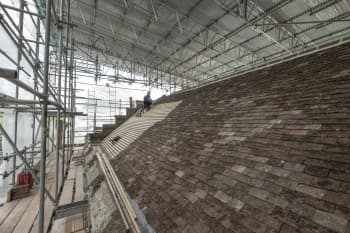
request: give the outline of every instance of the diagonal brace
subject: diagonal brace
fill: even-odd
[[[35,172],[31,167],[29,163],[27,161],[23,156],[23,154],[22,154],[14,143],[9,136],[3,127],[0,124],[0,130],[2,134],[6,139],[9,143],[13,149],[20,158],[24,164],[25,164],[29,171],[32,175],[34,179],[37,183],[40,183],[40,179],[39,178]],[[54,203],[56,203],[56,200],[55,200],[45,186],[45,191],[49,199]]]

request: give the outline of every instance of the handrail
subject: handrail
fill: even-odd
[[[24,148],[18,151],[22,153],[27,149],[37,146],[37,145],[41,143],[39,142],[37,142],[33,144],[29,144],[28,146],[24,146]],[[7,152],[5,157],[4,155],[1,159],[0,157],[0,160],[4,160],[4,158],[8,158],[13,157],[16,155],[17,157],[17,154],[15,150],[14,152],[8,153]],[[31,151],[27,151],[27,153],[32,153]]]
[[[13,169],[8,172],[2,173],[0,173],[0,176],[2,176],[2,178],[6,178],[7,177],[13,173],[14,173],[15,170],[17,170],[25,164],[23,163],[22,163],[18,165],[17,164],[16,169]]]
[[[18,151],[22,154],[24,153],[27,154],[32,154],[32,164],[30,165],[34,166],[33,165],[34,156],[35,156],[41,152],[39,151],[27,151],[27,149],[29,149],[36,146],[36,145],[40,144],[40,142],[36,142],[36,143],[28,145],[29,146],[24,146],[24,148]],[[4,173],[0,173],[0,176],[3,176],[4,179],[16,171],[25,164],[23,163],[22,163],[13,168],[9,168],[9,170]],[[6,155],[1,158],[0,157],[0,162],[1,160],[3,161],[15,156],[19,156],[18,155],[16,152],[12,152],[10,153],[6,153]]]

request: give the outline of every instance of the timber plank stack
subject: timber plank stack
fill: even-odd
[[[346,233],[350,231],[350,43],[229,79],[189,91],[162,98],[163,103],[182,101],[166,118],[147,130],[127,148],[121,148],[104,141],[104,146],[109,147],[112,155],[118,150],[118,156],[114,162],[116,173],[123,183],[131,198],[135,199],[145,214],[148,221],[158,233],[174,232],[203,233],[215,232],[256,233],[274,232],[279,233],[310,232]]]
[[[20,199],[26,197],[30,195],[30,185],[28,184],[24,184],[26,185],[17,185],[11,189],[10,194],[11,197],[9,198],[12,200]]]

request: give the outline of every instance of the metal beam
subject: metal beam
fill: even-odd
[[[66,120],[67,118],[65,113],[67,112],[67,92],[68,72],[69,67],[68,62],[68,51],[73,52],[70,50],[68,50],[69,46],[69,40],[71,36],[71,31],[69,26],[67,26],[66,29],[66,45],[65,50],[66,48],[64,59],[65,70],[64,77],[64,105],[64,111],[63,128],[63,132],[62,139],[63,137],[62,148],[63,157],[62,170],[62,178],[64,181],[65,173],[65,168],[64,164],[65,164],[67,158],[65,149],[66,145]],[[71,0],[65,0],[67,9],[66,15],[67,13],[67,22],[71,24]]]
[[[279,32],[277,34],[277,38],[265,32],[267,27],[271,21],[276,24],[280,24],[272,15],[266,12],[263,8],[259,6],[257,2],[253,0],[243,0],[242,10],[241,14],[237,15],[231,11],[229,11],[225,3],[220,0],[214,1],[224,10],[228,11],[234,17],[239,17],[243,22],[248,24],[252,30],[253,30],[267,38],[267,39],[272,41],[281,48],[288,51],[292,53],[291,49],[284,45],[280,41],[280,37],[283,33],[287,33],[291,35],[295,34],[283,26],[278,27]],[[250,23],[250,16],[251,16],[253,12],[257,12],[254,14],[259,14],[263,13],[264,17],[261,24],[257,23],[253,24]],[[296,37],[300,44],[304,43]],[[248,6],[250,12],[248,16]],[[253,19],[253,18],[255,16],[251,17]]]
[[[17,72],[16,70],[12,70],[8,69],[0,68],[0,77],[4,78],[5,79],[16,79],[17,77]]]
[[[43,94],[36,91],[31,87],[25,83],[19,80],[17,77],[18,72],[14,70],[12,70],[4,69],[0,68],[0,78],[2,78],[29,92],[34,95],[40,98],[44,98]]]
[[[24,46],[19,46],[18,40],[19,42],[20,38],[19,37],[15,32],[16,29],[18,33],[19,32],[19,28],[8,13],[7,10],[0,5],[0,6],[3,10],[5,14],[9,19],[13,25],[9,25],[7,21],[3,18],[0,17],[0,24],[1,24],[8,35],[13,42],[18,48],[21,52],[22,56],[26,59],[28,63],[33,70],[34,74],[38,77],[40,81],[43,81],[43,76],[41,68],[40,70],[40,65],[39,60],[34,57],[33,58],[33,53],[35,57],[35,51],[33,51],[30,45],[24,39]],[[49,91],[52,97],[56,100],[56,95],[55,91],[51,90],[52,88],[51,84],[49,84],[50,88]]]
[[[159,5],[157,6],[161,7],[165,7],[171,11],[175,12],[173,13],[177,15],[178,15],[177,11],[176,11],[163,2],[159,2],[158,0]],[[141,29],[141,34],[138,36],[140,36],[146,33],[145,27],[146,29],[150,23],[150,20],[148,20],[148,22],[144,28],[145,29]],[[133,5],[133,9],[137,12],[141,13],[145,12],[138,9],[137,5]],[[92,7],[92,6],[84,2],[78,0],[79,4],[83,4],[88,7]],[[189,15],[184,15],[186,16],[181,16],[182,19],[188,21]],[[103,15],[109,15],[109,13],[105,11],[98,10],[100,13],[101,11]],[[134,44],[130,46],[133,51],[138,48]],[[212,48],[208,48],[211,50],[216,53],[220,53],[221,52]],[[196,43],[203,44],[203,42],[202,40],[196,41],[198,40],[194,40]],[[156,41],[155,40],[157,50],[160,51],[159,48],[158,42]],[[213,32],[215,36],[224,37],[215,32]],[[168,38],[165,40],[163,40],[164,43],[169,41],[171,44],[172,42],[168,40],[170,39]],[[193,32],[186,31],[186,33],[194,34],[193,33]],[[210,30],[209,28],[205,28],[205,30],[209,31]],[[217,60],[216,63],[221,63],[221,62]],[[198,25],[198,21],[194,24]],[[237,44],[232,41],[230,42],[235,44]],[[193,51],[196,53],[199,51]],[[182,71],[179,71],[179,73],[182,73]],[[124,19],[122,23],[124,24]],[[200,27],[202,27],[203,28],[204,27],[200,25]],[[201,61],[201,59],[197,59],[200,61]],[[190,49],[191,51],[191,48],[187,48]],[[175,46],[178,47],[178,45]],[[156,54],[155,57],[157,57]],[[229,59],[229,57],[226,58]],[[208,55],[203,55],[206,56]]]
[[[0,53],[4,55],[11,63],[17,66],[17,62],[7,54],[4,50],[0,49]],[[31,75],[22,67],[20,67],[21,71],[23,71],[26,75],[30,77]]]
[[[330,23],[325,22],[321,22],[321,23],[314,25],[292,35],[286,36],[287,35],[281,36],[281,41],[288,41],[296,47],[298,47],[298,44],[294,44],[294,40],[295,36],[301,35],[309,31],[326,25]],[[300,13],[298,13],[294,16],[288,19],[281,23],[291,22],[300,17],[313,11],[313,9],[317,8],[325,3],[321,3]],[[237,57],[233,59],[228,61],[227,63],[231,63],[235,61],[239,61],[244,58],[245,58],[250,55],[248,54],[244,54],[242,55]],[[259,48],[254,51],[254,53],[257,53],[265,49],[269,48],[276,44],[273,42],[265,46]],[[345,13],[343,14],[335,17],[330,20],[337,19],[341,19],[349,16],[349,13]],[[259,37],[261,35],[257,35],[242,42],[242,43],[246,43]],[[310,46],[317,40],[312,40],[312,41],[305,43],[309,46]],[[267,32],[274,29],[279,26],[275,26],[275,27],[265,29],[266,31]],[[283,53],[283,51],[279,51],[273,55],[277,55]],[[236,48],[232,48],[225,51],[223,52],[226,53]],[[254,60],[264,60],[263,61],[267,58],[258,58]],[[255,62],[253,61],[254,62],[249,62],[245,65],[253,64]],[[215,69],[219,68],[219,66],[214,68]],[[271,57],[273,56],[268,56]],[[209,61],[204,61],[207,62]]]
[[[46,190],[45,186],[46,166],[47,146],[47,142],[46,138],[48,137],[47,118],[48,108],[49,81],[49,57],[50,47],[49,47],[51,28],[51,10],[52,0],[46,0],[46,7],[45,30],[45,35],[44,58],[44,65],[43,96],[43,100],[41,120],[41,148],[40,171],[40,188],[39,217],[39,223],[38,225],[39,233],[44,233],[45,209],[45,190]]]
[[[20,99],[13,97],[9,96],[5,94],[0,93],[0,103],[7,104],[13,104],[26,105],[30,105],[41,104],[41,102],[40,101],[32,100],[28,100]]]
[[[25,10],[22,10],[16,7],[4,4],[0,2],[0,6],[7,9],[19,12],[23,12],[25,14],[29,14],[29,15],[42,18],[42,16],[40,14],[33,12]]]
[[[335,20],[330,19],[328,20],[323,20],[305,21],[297,21],[281,23],[273,23],[257,24],[254,25],[258,26],[266,26],[270,25],[275,26],[292,25],[305,24],[314,24],[327,23],[344,22],[350,22],[350,19],[333,19]]]
[[[125,68],[127,66],[126,63],[128,63],[133,62],[129,59],[131,58],[123,57],[120,55],[114,54],[110,51],[105,51],[102,49],[97,47],[96,44],[92,49],[90,45],[83,42],[76,41],[76,42],[79,46],[76,48],[81,51],[85,54],[85,55],[90,56],[86,51],[83,51],[81,47],[84,47],[90,49],[96,50],[96,51],[101,53],[105,56],[109,56],[111,58],[108,60],[112,59],[116,62],[113,62],[114,64],[118,62],[115,61],[116,59],[121,65],[119,67],[120,70],[123,70],[127,72],[131,71]],[[150,74],[151,73],[155,74],[156,72],[156,68],[140,62],[137,63],[144,69],[144,72],[139,72],[140,75],[143,76],[146,74]],[[191,78],[189,77],[183,77],[181,73],[176,73],[175,75],[184,79]],[[164,69],[164,73],[168,74],[169,76],[174,75],[174,72],[168,72]],[[147,69],[148,73],[146,71]]]
[[[189,10],[186,14],[186,15],[177,20],[174,24],[164,36],[159,40],[155,43],[159,45],[160,44],[168,38],[173,32],[174,31],[176,31],[176,27],[177,27],[179,22],[180,24],[182,20],[193,12],[194,10],[203,0],[197,0]],[[147,59],[147,57],[152,53],[150,53],[145,56],[145,59]],[[157,48],[154,45],[153,50]],[[169,59],[169,55],[168,57],[165,59]]]
[[[55,211],[55,219],[58,219],[71,216],[80,213],[85,213],[89,208],[89,204],[87,200],[82,200],[84,201],[79,201],[63,205],[58,206]]]
[[[60,109],[58,109],[56,117],[57,124],[55,125],[57,126],[56,131],[56,141],[55,162],[55,196],[57,201],[59,193],[59,188],[60,188],[58,184],[59,176],[59,163],[60,145],[62,141],[61,138],[61,113]],[[59,32],[58,45],[59,52],[58,59],[58,70],[58,87],[57,92],[59,93],[58,97],[58,101],[61,102],[61,88],[62,70],[63,48],[63,25],[59,23],[58,28]],[[63,19],[64,0],[60,0],[59,9],[59,20],[62,21]],[[62,172],[62,178],[61,187],[63,186],[64,174],[64,169],[60,172]],[[64,155],[62,151],[62,167],[64,167]]]
[[[233,36],[251,26],[249,24],[253,24],[264,18],[266,15],[264,14],[269,14],[276,11],[277,10],[294,0],[281,0],[281,1],[265,11],[265,13],[262,13],[250,20],[249,23],[245,23],[240,26],[234,30],[226,34],[224,38],[219,39],[209,44],[207,48],[205,48],[200,51],[196,54],[188,58],[181,63],[179,64],[175,67],[173,69],[175,69],[179,66],[180,66],[190,61],[207,50],[208,50],[208,47],[215,47],[225,41],[225,39],[231,38]],[[223,16],[227,15],[225,13]],[[169,71],[173,70],[171,69]],[[236,47],[238,46],[233,46]]]

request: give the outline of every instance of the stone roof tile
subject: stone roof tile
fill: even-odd
[[[125,188],[131,197],[136,199],[140,206],[147,206],[145,213],[147,220],[157,232],[163,233],[174,232],[207,233],[212,232],[239,233],[276,232],[281,233],[300,232],[349,233],[350,205],[350,117],[350,77],[348,72],[350,64],[350,56],[342,57],[336,54],[350,54],[350,43],[322,52],[322,56],[311,55],[195,89],[161,98],[161,103],[169,103],[175,101],[183,101],[167,117],[150,128],[125,150],[120,153],[114,162],[116,171],[122,182],[126,185],[131,177],[135,180]],[[304,63],[308,66],[297,66]]]

